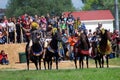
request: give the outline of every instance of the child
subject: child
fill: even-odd
[[[4,64],[8,65],[9,63],[8,59],[7,54],[6,55],[4,50],[1,50],[1,53],[0,53],[2,56],[1,62],[4,66]]]

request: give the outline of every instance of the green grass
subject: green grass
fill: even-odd
[[[112,65],[120,66],[120,58],[112,58],[114,59],[109,59],[109,63]]]
[[[6,69],[0,70],[0,80],[120,80],[120,68],[113,68],[109,67],[111,68],[91,68],[85,69],[87,68],[83,69],[67,69],[51,70],[29,70],[31,71],[23,70],[14,70]],[[120,66],[120,58],[113,58],[115,59],[110,59],[110,64],[113,65]],[[89,61],[92,63],[94,63],[94,61],[92,60]]]
[[[19,71],[0,71],[0,79],[5,80],[120,80],[120,68],[97,68],[99,69],[93,68],[89,68],[91,69],[74,69],[58,70],[38,70],[40,71],[33,70],[29,71],[25,70]]]
[[[111,58],[113,59],[109,59],[109,65],[120,66],[120,58]],[[96,65],[95,64],[95,63],[93,59],[90,59],[90,64]],[[107,63],[105,62],[104,62],[105,64]]]

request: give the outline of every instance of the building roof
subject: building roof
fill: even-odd
[[[89,20],[114,20],[114,18],[111,12],[109,11],[111,10],[94,10],[90,11],[83,11],[69,12],[64,12],[65,16],[67,17],[70,12],[74,17],[76,19],[78,17],[80,17],[80,20],[84,21]]]

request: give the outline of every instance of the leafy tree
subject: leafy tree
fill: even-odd
[[[84,3],[84,8],[83,6],[82,10],[101,10],[99,9],[105,10],[106,9],[111,10],[111,11],[114,15],[114,0],[82,0]],[[120,3],[120,0],[117,1]],[[119,6],[120,8],[120,4],[118,4]],[[119,11],[120,13],[120,9],[119,7]]]
[[[19,17],[18,16],[23,14],[26,13],[32,15],[38,14],[39,15],[43,15],[47,13],[59,14],[65,11],[71,11],[75,10],[75,9],[72,4],[71,0],[9,0],[7,8],[6,14],[8,17],[13,16]]]
[[[82,9],[83,10],[93,10],[104,9],[104,7],[103,0],[83,0],[85,5],[84,6]]]

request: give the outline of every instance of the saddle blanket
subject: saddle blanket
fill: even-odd
[[[33,51],[33,55],[35,56],[39,56],[42,55],[42,51],[43,53],[42,48],[40,48],[39,51]]]

